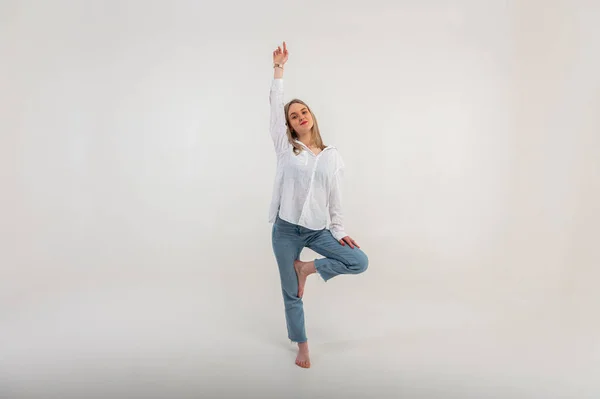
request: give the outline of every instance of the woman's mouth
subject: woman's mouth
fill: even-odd
[[[303,125],[304,125],[308,123],[309,122],[305,121],[300,124]]]

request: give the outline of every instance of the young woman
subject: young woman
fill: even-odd
[[[273,53],[274,75],[270,92],[270,131],[277,157],[277,170],[269,220],[273,222],[272,244],[279,270],[285,309],[285,314],[289,340],[298,343],[297,365],[304,368],[310,367],[309,351],[305,328],[302,296],[307,276],[316,272],[325,281],[341,274],[356,274],[364,272],[368,265],[368,258],[355,241],[346,234],[343,227],[340,184],[344,165],[341,156],[333,146],[324,146],[316,119],[307,104],[295,98],[284,106],[283,93],[283,79],[284,65],[288,59],[288,51],[285,41],[282,49],[280,45]],[[304,263],[298,259],[304,246],[325,257]],[[331,222],[327,230],[328,216]]]

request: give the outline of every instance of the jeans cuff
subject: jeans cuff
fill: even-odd
[[[320,277],[323,282],[328,282],[326,281],[330,278],[323,274],[323,270],[321,269],[322,265],[323,267],[324,259],[315,259],[314,261],[315,269],[317,273],[316,274]]]

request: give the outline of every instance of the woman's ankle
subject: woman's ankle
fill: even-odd
[[[306,349],[307,351],[308,347],[308,342],[306,341],[307,342],[298,343],[299,350],[300,349]]]

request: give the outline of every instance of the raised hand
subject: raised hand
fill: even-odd
[[[285,41],[283,43],[283,50],[280,45],[273,53],[273,62],[276,63],[284,64],[287,62],[289,53],[288,52],[287,47]]]

